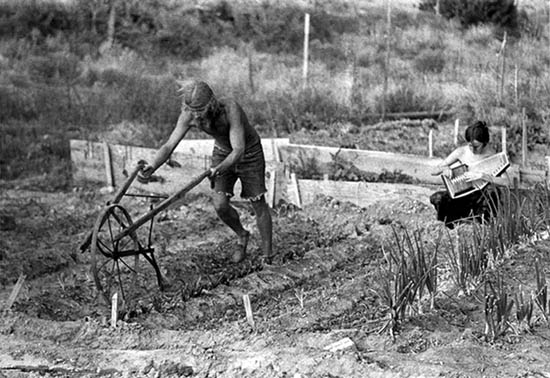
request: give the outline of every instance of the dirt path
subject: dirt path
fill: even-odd
[[[440,228],[424,198],[381,199],[365,209],[324,198],[302,211],[286,208],[277,209],[275,218],[276,243],[280,257],[277,264],[265,267],[258,256],[258,234],[254,231],[250,250],[253,255],[244,263],[235,265],[228,262],[235,241],[215,216],[206,197],[191,197],[158,219],[153,240],[162,271],[176,283],[166,292],[160,292],[153,282],[145,282],[137,304],[115,328],[109,326],[109,309],[97,294],[90,272],[89,253],[74,253],[107,199],[92,192],[48,193],[4,189],[0,202],[2,213],[14,218],[16,228],[1,230],[0,303],[4,305],[19,274],[27,274],[27,280],[12,309],[0,318],[0,377],[68,376],[87,377],[174,377],[179,376],[224,377],[550,377],[550,328],[539,318],[531,330],[518,329],[490,344],[484,340],[483,302],[478,298],[448,294],[437,295],[435,308],[412,314],[402,325],[394,341],[387,333],[378,333],[388,318],[380,297],[379,267],[384,263],[382,247],[391,235],[391,225],[422,226],[430,234]],[[550,259],[550,241],[520,245],[501,270],[513,285],[533,286],[532,255],[540,256],[547,265]],[[247,324],[241,295],[250,295],[255,325]],[[238,207],[247,228],[254,230],[254,218],[244,203]],[[124,205],[136,216],[145,204],[135,199]]]

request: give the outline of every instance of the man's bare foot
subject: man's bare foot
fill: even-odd
[[[246,231],[243,235],[239,236],[238,247],[237,245],[238,249],[235,252],[232,257],[232,261],[235,263],[238,263],[244,260],[246,256],[246,251],[250,234],[250,232]]]

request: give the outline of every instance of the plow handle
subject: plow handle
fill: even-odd
[[[135,220],[132,225],[115,236],[113,240],[117,241],[133,232],[142,225],[151,220],[155,216],[159,213],[167,208],[171,205],[178,200],[182,198],[192,189],[198,185],[206,178],[210,176],[211,172],[210,170],[207,170],[196,176],[185,186],[168,198],[163,201],[156,207],[143,216]]]

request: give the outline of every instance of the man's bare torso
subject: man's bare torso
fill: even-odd
[[[190,125],[203,131],[214,138],[218,147],[228,151],[232,150],[229,136],[231,127],[243,128],[245,141],[245,151],[260,142],[260,138],[255,129],[251,126],[245,113],[239,104],[232,100],[219,99],[219,110],[213,118],[199,122],[195,120],[191,121]],[[231,114],[232,111],[236,114]]]

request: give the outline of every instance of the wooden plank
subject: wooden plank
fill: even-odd
[[[376,151],[348,149],[342,149],[335,147],[331,147],[290,144],[279,148],[282,160],[287,164],[294,165],[298,165],[302,162],[315,161],[321,170],[320,174],[329,173],[329,164],[334,161],[334,157],[337,153],[338,159],[342,159],[353,164],[359,169],[363,171],[379,174],[385,171],[391,172],[400,171],[404,174],[412,177],[416,182],[441,184],[441,178],[437,176],[432,176],[431,173],[442,159],[440,159],[408,154],[400,154]]]
[[[188,155],[202,155],[211,156],[214,145],[214,139],[183,139],[178,145],[175,150],[176,153],[182,153]],[[279,161],[276,149],[280,146],[289,145],[289,138],[263,138],[261,142],[266,162],[273,161]]]
[[[300,192],[301,204],[304,206],[315,202],[318,195],[325,195],[341,201],[349,202],[361,207],[366,207],[380,201],[399,201],[408,198],[421,201],[430,207],[429,197],[436,189],[432,187],[425,187],[416,185],[408,184],[376,183],[362,182],[350,182],[323,180],[304,180],[300,179],[298,182]]]
[[[450,117],[454,115],[454,113],[441,110],[437,112],[411,112],[389,113],[385,113],[385,120],[411,119],[436,119],[438,120],[442,118]],[[377,120],[381,119],[382,114],[376,113],[368,113],[361,116],[361,121],[369,121],[374,119]]]
[[[178,190],[192,178],[203,172],[210,164],[211,148],[208,155],[192,155],[174,151],[170,159],[179,166],[171,166],[164,164],[155,172],[155,176],[159,176],[163,181],[141,184],[137,180],[132,183],[132,189],[142,190],[151,193],[169,195]],[[106,158],[104,152],[104,147],[102,143],[79,140],[70,140],[71,158],[73,166],[73,179],[77,182],[91,181],[101,183],[106,183],[105,170]],[[115,183],[124,183],[139,160],[152,161],[157,149],[120,145],[110,145],[110,154],[113,179]],[[209,183],[205,181],[193,189],[193,193],[212,193]],[[266,161],[266,171],[282,170],[282,163],[273,161]],[[277,141],[273,143],[268,140],[266,143],[270,156],[273,156],[273,145],[284,144],[287,140]],[[241,191],[241,185],[239,180],[235,186],[235,193],[238,197]],[[200,144],[194,151],[200,151]],[[274,200],[278,200],[277,194]],[[278,187],[284,188],[282,184]]]
[[[538,183],[545,183],[547,180],[547,172],[544,170],[535,170],[524,168],[520,168],[519,173],[520,183],[524,186],[529,186],[534,185]]]

